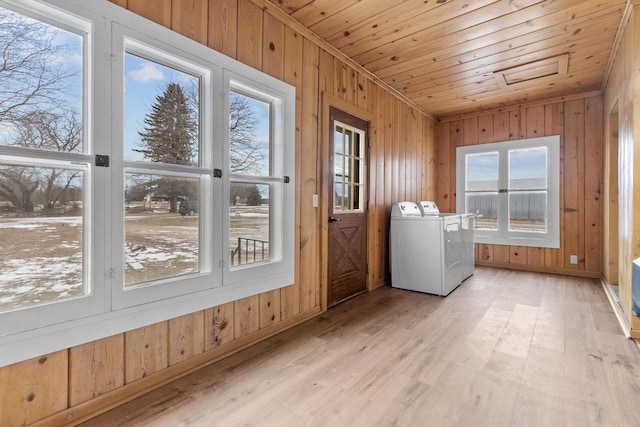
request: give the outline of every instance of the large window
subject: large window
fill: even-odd
[[[108,2],[91,3],[78,0],[36,1],[0,0],[0,42],[4,63],[0,70],[0,315],[0,366],[292,284],[293,278],[295,90],[290,86]]]
[[[228,71],[225,75],[228,125],[226,136],[228,179],[225,187],[228,210],[225,217],[228,246],[225,265],[229,284],[240,286],[260,282],[275,285],[293,269],[292,234],[284,225],[294,221],[293,201],[291,194],[292,178],[286,165],[294,161],[294,151],[285,146],[286,137],[284,131],[289,128],[284,121],[290,119],[293,110],[282,92]]]
[[[90,315],[100,310],[99,302],[88,297],[99,293],[100,279],[91,275],[99,265],[91,262],[96,255],[92,243],[95,237],[92,231],[97,224],[92,214],[92,185],[95,181],[90,153],[92,149],[91,105],[87,82],[92,78],[89,63],[92,57],[90,22],[74,16],[68,16],[46,7],[30,9],[14,7],[0,7],[0,45],[3,53],[0,71],[0,243],[0,334],[42,326],[43,321],[54,323]],[[64,312],[57,309],[60,304],[68,308]]]
[[[475,213],[475,242],[542,247],[559,247],[559,136],[457,147],[457,212]]]

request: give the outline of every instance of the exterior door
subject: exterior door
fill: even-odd
[[[367,258],[366,249],[367,245],[366,202],[366,155],[368,122],[331,107],[330,112],[330,164],[333,169],[331,175],[330,192],[328,236],[328,306],[334,305],[348,298],[366,290]]]

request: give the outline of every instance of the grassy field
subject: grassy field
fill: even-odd
[[[0,218],[0,304],[0,312],[81,296],[84,292],[82,281],[82,216],[35,216],[20,218]],[[151,281],[198,272],[199,268],[199,217],[168,213],[168,206],[158,205],[151,211],[127,214],[125,224],[125,255],[124,269],[125,283],[130,286]],[[224,250],[227,257],[236,246],[238,236],[268,241],[268,206],[253,207],[238,206],[231,208],[229,246]],[[220,240],[214,235],[214,241]]]

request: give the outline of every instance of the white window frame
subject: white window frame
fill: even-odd
[[[214,151],[219,156],[221,151],[220,144],[210,144],[214,140],[213,95],[213,75],[220,75],[220,68],[214,63],[206,59],[209,50],[200,45],[187,46],[172,33],[164,31],[155,33],[151,36],[137,30],[114,23],[112,27],[113,89],[112,95],[113,139],[113,185],[114,197],[112,205],[113,233],[112,256],[114,260],[125,259],[125,225],[124,199],[125,179],[128,173],[170,176],[180,178],[197,178],[200,182],[199,245],[199,271],[192,274],[167,278],[124,287],[125,276],[124,261],[114,271],[114,279],[123,285],[112,287],[112,308],[116,310],[222,286],[222,274],[213,268],[214,260],[220,257],[218,247],[213,243],[216,225],[220,223],[219,209],[214,209],[214,200],[221,195],[219,185],[214,186],[213,169]],[[198,166],[167,165],[143,161],[125,160],[124,127],[125,92],[124,59],[127,52],[198,77],[200,81],[199,142]]]
[[[101,313],[104,295],[104,280],[99,272],[103,270],[102,262],[104,250],[93,243],[102,238],[101,232],[104,228],[104,219],[98,213],[106,207],[103,201],[96,197],[96,190],[103,182],[104,177],[93,165],[92,153],[94,144],[93,136],[95,131],[93,115],[100,112],[99,108],[94,108],[91,101],[94,96],[91,86],[95,79],[92,66],[93,59],[101,55],[100,47],[94,45],[95,28],[91,20],[69,14],[48,6],[31,2],[27,3],[12,1],[0,4],[10,10],[76,34],[83,38],[82,105],[83,149],[81,153],[52,151],[12,147],[0,147],[0,163],[5,164],[72,169],[83,171],[83,251],[83,279],[84,295],[74,298],[2,313],[0,320],[0,335],[23,332]],[[101,88],[99,83],[92,89],[98,92]],[[61,311],[58,305],[63,305],[67,308]]]
[[[270,188],[270,225],[269,248],[270,259],[264,262],[248,264],[236,267],[231,267],[228,252],[224,264],[224,286],[254,286],[260,283],[270,290],[280,287],[282,283],[294,283],[294,255],[295,187],[294,173],[295,153],[295,126],[292,121],[295,117],[295,105],[285,100],[293,94],[284,87],[276,91],[276,81],[251,80],[258,76],[241,75],[225,69],[224,81],[225,85],[225,117],[229,118],[229,95],[231,91],[252,97],[269,103],[271,115],[270,134],[271,143],[268,176],[258,176],[226,173],[224,195],[225,208],[224,223],[224,241],[229,242],[229,232],[230,186],[231,182],[245,183],[268,184]],[[229,129],[228,124],[225,128],[224,161],[228,172],[230,154]],[[285,183],[285,176],[290,180]]]
[[[87,33],[85,67],[85,153],[33,153],[33,150],[0,146],[0,155],[17,161],[43,164],[73,162],[86,169],[85,192],[85,246],[88,252],[91,293],[84,297],[0,314],[0,367],[44,354],[64,349],[292,284],[294,279],[295,189],[295,88],[287,84],[109,2],[87,2],[83,0],[0,0],[0,6],[19,11],[26,10],[27,14],[67,25],[82,22]],[[205,205],[200,224],[201,260],[199,273],[124,290],[124,175],[126,171],[183,175],[193,173],[201,178],[201,204]],[[149,48],[171,63],[202,71],[199,75],[208,75],[201,83],[200,165],[186,170],[182,167],[124,160],[123,103],[125,41],[135,48]],[[232,81],[267,95],[274,105],[273,139],[277,150],[272,154],[275,167],[268,179],[277,190],[269,197],[279,199],[273,208],[275,240],[281,239],[281,254],[269,262],[255,267],[230,270],[228,263],[229,166],[228,161],[228,91]],[[109,155],[110,167],[95,167],[94,154]],[[216,178],[215,169],[222,170],[222,178]],[[284,176],[289,176],[289,183],[284,183]]]
[[[498,230],[475,229],[474,234],[474,239],[476,243],[552,248],[560,248],[559,222],[560,214],[559,198],[560,192],[559,172],[560,154],[560,135],[544,137],[456,147],[456,212],[461,213],[475,213],[467,212],[466,201],[466,155],[494,152],[498,152],[498,187],[500,191],[498,195]],[[547,232],[537,232],[511,231],[508,229],[509,199],[508,185],[509,179],[509,150],[535,148],[538,147],[547,147]]]

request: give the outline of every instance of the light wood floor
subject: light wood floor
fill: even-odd
[[[352,426],[640,426],[640,353],[634,342],[623,337],[601,286],[594,280],[478,267],[475,275],[445,299],[386,287],[351,300],[310,321],[83,424],[87,426]]]

